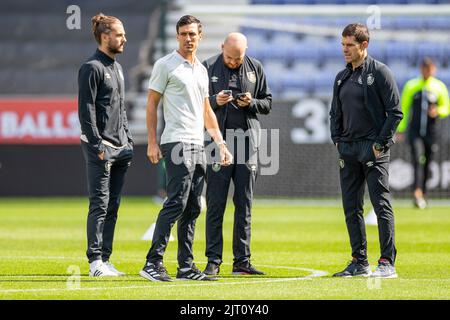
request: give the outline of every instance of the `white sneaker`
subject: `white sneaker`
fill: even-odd
[[[422,197],[420,198],[415,198],[414,203],[414,205],[418,208],[422,210],[426,208],[427,207],[427,203],[425,199]]]
[[[120,271],[115,268],[115,267],[111,262],[107,261],[102,263],[112,272],[115,273],[119,276],[124,276],[125,274],[125,273]]]
[[[92,277],[114,277],[119,275],[113,272],[100,260],[96,260],[90,264],[90,269],[89,276]]]
[[[377,217],[373,209],[372,209],[364,219],[367,226],[368,225],[378,225]]]

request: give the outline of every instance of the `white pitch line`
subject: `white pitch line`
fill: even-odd
[[[4,259],[7,260],[12,259],[23,260],[27,259],[44,260],[78,260],[81,258],[79,257],[51,256],[21,256],[17,257],[9,256],[0,256],[0,260]],[[310,272],[314,277],[321,277],[327,275],[328,273],[324,271],[306,268],[301,267],[287,266],[263,265],[258,266],[266,268],[279,269],[298,270]],[[49,275],[14,275],[16,276],[3,275],[3,277],[44,277]],[[168,260],[165,262],[174,263],[179,263],[174,260]],[[135,261],[140,261],[143,259],[125,259],[128,261],[132,260]],[[232,265],[232,263],[224,262],[223,261],[222,265]],[[66,277],[62,275],[58,275],[58,277]],[[206,263],[205,261],[200,263]],[[66,275],[70,277],[70,274]]]
[[[0,260],[76,260],[83,259],[80,257],[75,257],[57,256],[0,256]]]
[[[205,286],[236,285],[243,285],[267,283],[285,282],[294,281],[299,281],[308,280],[313,278],[320,277],[327,275],[328,273],[324,271],[305,268],[300,268],[301,267],[294,269],[301,270],[310,272],[310,274],[306,276],[302,277],[286,278],[270,279],[247,279],[248,281],[229,282],[223,281],[203,283],[196,283],[186,284],[183,280],[183,284],[168,284],[157,288],[161,288],[182,287]],[[141,286],[117,286],[101,287],[81,288],[77,289],[59,288],[24,289],[0,289],[0,293],[10,293],[43,292],[48,292],[69,291],[73,292],[80,291],[95,291],[100,290],[123,289],[138,289],[151,288],[151,285],[143,285]],[[278,266],[278,268],[282,268],[284,266]],[[286,267],[289,268],[293,268],[295,267]]]
[[[245,281],[235,282],[225,282],[203,283],[199,283],[185,284],[184,280],[182,284],[176,285],[178,284],[165,285],[162,287],[158,287],[158,289],[164,288],[177,287],[209,286],[228,285],[246,285],[250,284],[271,283],[277,282],[300,281],[310,279],[313,277],[311,276],[305,276],[307,277],[293,278],[276,279],[262,280],[257,280],[249,282]],[[33,289],[12,289],[0,290],[0,293],[7,293],[30,292],[44,292],[48,291],[52,292],[59,291],[95,291],[100,290],[123,289],[136,289],[151,288],[151,285],[141,286],[121,286],[99,287],[86,288],[74,289],[63,288]]]

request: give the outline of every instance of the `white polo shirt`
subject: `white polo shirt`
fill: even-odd
[[[149,89],[156,91],[162,94],[165,126],[161,139],[161,144],[177,142],[183,142],[203,145],[204,141],[204,105],[205,99],[209,97],[209,86],[207,70],[195,57],[193,65],[181,56],[175,49],[173,52],[160,59],[155,63],[149,83]]]

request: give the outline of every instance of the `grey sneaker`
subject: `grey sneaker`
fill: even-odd
[[[378,265],[374,272],[372,273],[371,277],[380,278],[398,278],[395,268],[387,259],[383,258],[379,260]]]
[[[335,273],[333,277],[367,277],[371,275],[371,272],[369,264],[365,265],[358,261],[357,259],[353,258],[353,259],[347,266],[343,271]]]
[[[170,282],[172,281],[171,277],[167,274],[167,270],[164,266],[162,261],[160,261],[154,264],[147,261],[144,267],[139,273],[142,277],[151,281],[159,282]]]

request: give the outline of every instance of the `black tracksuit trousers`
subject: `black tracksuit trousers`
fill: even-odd
[[[352,256],[362,262],[367,263],[367,243],[363,213],[365,182],[367,183],[370,199],[378,220],[378,226],[381,257],[390,260],[391,264],[395,264],[396,252],[394,230],[394,216],[390,201],[389,180],[389,164],[390,156],[389,151],[382,153],[380,157],[376,159],[372,149],[373,141],[367,140],[353,142],[339,142],[338,144],[340,171],[340,181],[342,193],[342,198],[346,222],[352,250]]]
[[[418,188],[422,189],[422,190],[425,195],[427,190],[426,185],[430,172],[429,168],[434,152],[437,147],[434,136],[435,135],[429,134],[422,138],[419,134],[409,134],[409,141],[411,153],[411,158],[414,170],[414,178],[413,191]]]
[[[177,235],[178,239],[178,260],[179,268],[191,268],[193,263],[193,246],[195,227],[196,221],[201,211],[201,197],[205,179],[206,161],[204,147],[200,145],[185,143],[167,143],[160,146],[164,159],[166,168],[167,194],[167,198],[158,216],[152,241],[152,245],[147,255],[147,261],[151,263],[156,263],[162,260],[169,241],[171,230],[176,221],[178,223]]]
[[[234,144],[229,146],[233,154],[234,162],[229,166],[222,166],[220,170],[216,172],[213,170],[212,165],[208,165],[206,177],[207,184],[206,197],[207,204],[206,223],[206,249],[205,253],[209,261],[219,265],[222,263],[223,243],[223,220],[231,181],[233,181],[234,187],[233,203],[235,208],[234,213],[233,236],[233,254],[235,263],[241,263],[249,260],[251,255],[250,251],[251,229],[251,212],[254,188],[257,176],[257,155],[256,151],[250,153],[250,141],[242,136],[237,136],[234,140]],[[239,146],[239,142],[245,148]]]
[[[106,145],[104,156],[104,161],[99,159],[96,151],[89,144],[82,141],[81,145],[86,164],[89,198],[89,210],[87,222],[87,235],[88,247],[86,253],[90,263],[96,260],[108,261],[113,249],[113,240],[118,211],[120,203],[122,189],[124,182],[126,173],[133,157],[133,150],[130,144],[121,149],[115,149]]]

